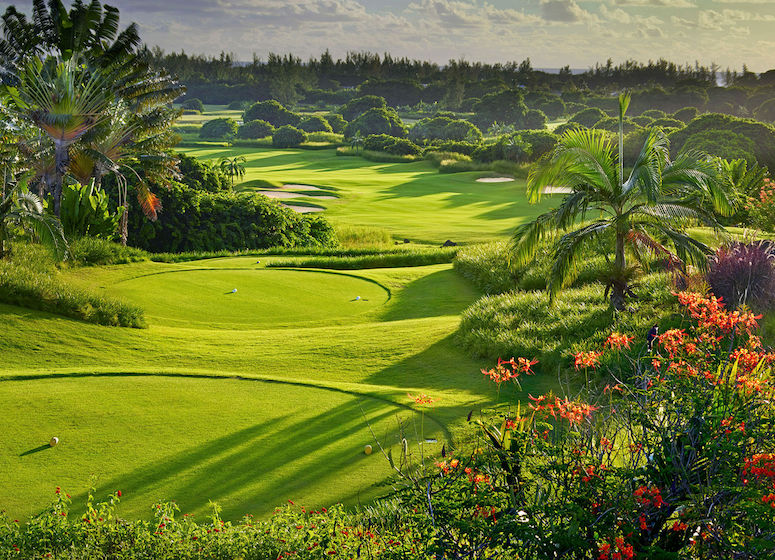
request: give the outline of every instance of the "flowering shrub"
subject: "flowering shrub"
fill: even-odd
[[[759,229],[770,232],[775,231],[775,181],[768,177],[763,179],[763,183],[757,197],[751,197],[745,207],[749,214],[751,223]]]
[[[474,419],[480,438],[472,452],[446,453],[434,473],[406,474],[409,489],[404,497],[407,505],[426,513],[434,529],[427,532],[427,553],[447,558],[592,558],[602,560],[637,559],[763,558],[775,555],[775,432],[773,421],[771,368],[775,355],[763,348],[757,333],[759,317],[749,312],[729,310],[715,297],[686,292],[675,295],[685,312],[685,323],[656,337],[652,353],[630,359],[630,376],[594,394],[588,389],[575,399],[549,394],[529,397],[528,407],[518,406],[495,424],[489,419]],[[576,368],[596,367],[603,352],[618,352],[629,347],[633,338],[613,332],[599,352],[584,352],[573,357]],[[529,363],[518,358],[500,362],[486,373],[497,385],[520,379],[520,364]]]
[[[730,306],[753,305],[759,308],[771,307],[775,297],[775,253],[771,242],[762,242],[748,243],[734,242],[720,248],[710,260],[707,280],[714,294],[719,297]]]

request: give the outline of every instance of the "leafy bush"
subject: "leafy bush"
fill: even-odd
[[[207,139],[227,139],[236,135],[238,128],[236,121],[230,118],[218,118],[205,122],[202,126],[199,134],[200,138]]]
[[[216,165],[182,153],[175,154],[179,161],[178,166],[181,176],[181,182],[193,190],[212,192],[227,191],[231,191],[231,185],[229,177]]]
[[[373,151],[380,151],[395,155],[419,155],[422,151],[420,148],[409,140],[404,138],[397,138],[383,134],[371,135],[366,137],[363,142],[363,149]]]
[[[670,133],[671,152],[677,153],[684,149],[689,138],[698,134],[708,133],[705,137],[709,141],[713,141],[713,136],[723,132],[736,134],[734,143],[751,141],[755,147],[752,154],[760,165],[775,169],[775,128],[768,124],[749,119],[743,119],[727,115],[715,113],[706,113],[695,118],[683,129]],[[737,155],[726,156],[722,154],[713,154],[730,159],[738,159]],[[732,144],[728,147],[739,154],[741,150]],[[747,137],[747,141],[739,140]],[[732,136],[727,135],[731,142]]]
[[[458,157],[442,159],[439,164],[439,173],[453,173],[466,172],[481,171],[489,169],[489,165],[472,161]]]
[[[256,120],[263,120],[277,127],[288,125],[297,126],[302,119],[299,115],[290,111],[274,99],[255,103],[246,110],[243,115],[243,122],[247,123]]]
[[[592,127],[602,119],[609,117],[605,112],[598,108],[594,107],[589,107],[571,116],[568,123],[576,123],[588,128]]]
[[[762,181],[762,185],[759,192],[752,196],[746,204],[745,208],[748,212],[751,225],[764,231],[771,232],[775,231],[775,181],[766,176]]]
[[[755,110],[754,115],[757,120],[766,122],[771,123],[775,122],[775,98],[773,98],[765,101]]]
[[[526,112],[524,124],[519,128],[530,130],[541,130],[546,128],[547,117],[540,109],[531,109]]]
[[[522,93],[517,90],[504,90],[502,91],[489,93],[483,96],[480,101],[473,106],[474,115],[472,122],[482,130],[486,129],[496,122],[512,125],[518,129],[526,128],[525,124],[528,113],[528,108],[524,101]]]
[[[547,131],[526,131],[519,132],[521,137],[530,147],[531,155],[531,159],[535,160],[552,151],[557,143],[559,138],[557,134]]]
[[[341,114],[334,113],[323,116],[328,123],[334,133],[339,134],[343,133],[347,124],[347,122]]]
[[[618,118],[610,117],[606,117],[595,123],[593,128],[618,133],[619,122]],[[623,126],[624,134],[628,134],[640,128],[631,118],[625,118],[623,121]]]
[[[307,134],[307,144],[316,143],[341,144],[345,141],[343,135],[330,132],[313,132]]]
[[[659,119],[664,118],[668,116],[664,111],[657,109],[649,109],[641,113],[641,116],[643,116],[654,119]]]
[[[334,131],[328,121],[323,117],[316,115],[310,115],[302,119],[299,125],[299,129],[309,133],[316,132],[326,132],[330,133]]]
[[[706,278],[715,296],[722,298],[728,308],[736,308],[743,305],[752,306],[758,310],[769,308],[775,303],[775,251],[771,242],[759,242],[751,243],[733,242],[718,249],[711,259]]]
[[[148,260],[149,256],[147,252],[137,248],[125,246],[103,239],[91,237],[80,237],[69,244],[70,263],[79,266],[90,266],[123,264]]]
[[[107,239],[111,239],[117,231],[123,208],[118,208],[114,211],[110,211],[110,201],[108,195],[104,191],[95,189],[93,180],[87,185],[74,184],[70,185],[64,185],[62,190],[61,211],[60,219],[64,233],[70,239],[84,236],[99,237]]]
[[[465,120],[446,117],[447,116],[438,116],[422,119],[415,124],[409,131],[409,137],[413,142],[420,143],[431,142],[439,140],[444,141],[455,141],[460,142],[464,141],[478,144],[482,139],[482,134],[480,130],[471,123]]]
[[[275,127],[266,121],[260,120],[254,120],[245,123],[239,127],[237,134],[237,138],[242,139],[253,139],[264,138],[270,136],[274,133]]]
[[[682,121],[685,125],[698,116],[699,112],[696,107],[685,107],[675,112],[672,116],[676,119]]]
[[[173,184],[167,189],[159,189],[157,193],[163,208],[156,222],[150,222],[144,218],[136,202],[132,200],[134,207],[129,214],[129,241],[135,246],[151,252],[206,251],[256,249],[271,247],[316,246],[328,246],[335,243],[335,233],[324,217],[297,213],[259,194],[223,192],[213,193],[193,190],[179,184]]]
[[[467,142],[461,142],[445,141],[443,142],[434,142],[430,144],[426,151],[441,152],[452,152],[472,156],[473,154],[480,144]]]
[[[650,125],[654,127],[669,128],[679,128],[679,129],[684,127],[684,123],[678,119],[667,117],[656,119]]]
[[[284,125],[275,130],[272,136],[272,145],[275,147],[286,148],[297,147],[308,139],[305,132],[289,125]]]
[[[755,158],[756,146],[753,140],[742,135],[728,130],[720,130],[710,131],[711,130],[697,133],[687,138],[683,146],[683,150],[697,150],[726,159],[743,159],[751,163],[755,162]]]
[[[360,97],[354,98],[349,101],[340,108],[339,112],[345,121],[351,122],[371,109],[387,109],[385,98],[373,95],[366,95]]]
[[[66,282],[57,271],[52,261],[44,261],[40,254],[40,250],[35,246],[15,245],[14,250],[14,260],[0,260],[0,302],[7,304],[64,316],[102,325],[141,328],[146,326],[142,309],[124,302],[95,294]]]
[[[202,114],[205,110],[205,107],[203,103],[200,99],[196,98],[190,98],[192,99],[187,99],[182,102],[181,107],[186,110],[192,110],[197,111]]]
[[[345,128],[344,135],[348,139],[359,133],[363,136],[368,136],[374,134],[385,134],[391,136],[402,138],[407,137],[408,133],[407,129],[396,112],[392,109],[378,108],[374,108],[368,110],[349,123]]]
[[[567,122],[556,127],[553,131],[558,137],[563,135],[568,130],[584,128],[589,128],[575,122]]]
[[[650,127],[655,119],[650,117],[641,115],[641,116],[632,117],[631,120],[636,124],[641,127]]]

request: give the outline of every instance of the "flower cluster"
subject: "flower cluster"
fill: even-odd
[[[626,543],[623,537],[617,537],[612,544],[605,542],[598,544],[598,560],[626,560],[633,559],[635,555],[633,546]]]
[[[527,360],[529,359],[521,357],[517,358],[512,357],[510,360],[503,360],[499,358],[496,367],[489,370],[481,370],[483,374],[489,377],[494,382],[499,385],[504,382],[511,381],[517,381],[519,377],[523,374],[529,375],[533,374],[532,366],[538,363],[537,359]]]
[[[419,395],[414,396],[408,393],[407,395],[409,399],[413,400],[416,405],[421,406],[429,406],[437,400],[423,393],[417,394]]]
[[[618,349],[625,348],[629,349],[631,343],[635,337],[624,334],[614,332],[609,335],[604,344],[604,346],[613,349]]]
[[[599,363],[601,352],[591,351],[582,351],[574,354],[574,366],[576,370],[591,368],[595,368]]]
[[[644,485],[639,487],[633,492],[636,502],[645,506],[652,505],[657,508],[660,508],[666,504],[662,497],[659,489],[655,486],[648,487]]]
[[[536,404],[530,404],[530,408],[537,412],[544,412],[556,419],[557,417],[567,419],[571,424],[580,424],[586,419],[590,418],[593,411],[597,410],[597,408],[586,403],[574,401],[570,401],[568,398],[562,399],[555,396],[553,400],[551,394],[535,397],[529,394],[529,398]]]
[[[680,304],[686,307],[691,317],[696,320],[700,329],[717,330],[728,334],[738,329],[750,334],[758,328],[758,321],[762,316],[746,311],[729,311],[725,309],[721,299],[712,295],[706,296],[693,292],[684,291],[676,294]]]

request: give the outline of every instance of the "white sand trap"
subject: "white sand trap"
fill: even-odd
[[[339,198],[335,196],[323,195],[309,195],[310,198],[318,199],[323,200],[335,200]]]
[[[483,183],[498,183],[511,182],[515,180],[510,177],[483,177],[485,178],[480,178],[476,180],[476,182]]]
[[[298,213],[305,213],[320,212],[324,211],[324,208],[303,206],[288,204],[280,203],[284,206],[293,210]]]
[[[275,191],[257,191],[256,190],[257,194],[261,194],[266,196],[270,198],[279,199],[290,199],[304,197],[304,194],[295,193],[291,192]]]
[[[565,187],[560,187],[546,186],[543,191],[544,194],[569,194],[573,192],[571,188]]]
[[[307,191],[319,191],[324,189],[309,185],[297,184],[284,184],[281,188],[290,190]]]

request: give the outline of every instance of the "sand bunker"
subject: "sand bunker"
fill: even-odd
[[[476,182],[483,183],[496,183],[511,182],[515,180],[510,177],[483,177],[485,178],[480,178],[476,180]]]
[[[274,199],[283,199],[306,198],[312,198],[324,200],[332,200],[337,199],[337,197],[328,195],[321,195],[298,193],[282,191],[255,191],[258,193]]]
[[[284,189],[302,191],[319,191],[324,189],[309,185],[297,184],[285,184],[280,188]]]
[[[565,187],[558,187],[546,186],[543,191],[544,194],[569,194],[573,192],[571,188]]]
[[[298,213],[305,213],[320,212],[324,211],[324,208],[316,207],[302,206],[282,203],[280,203],[284,206],[293,210]]]

